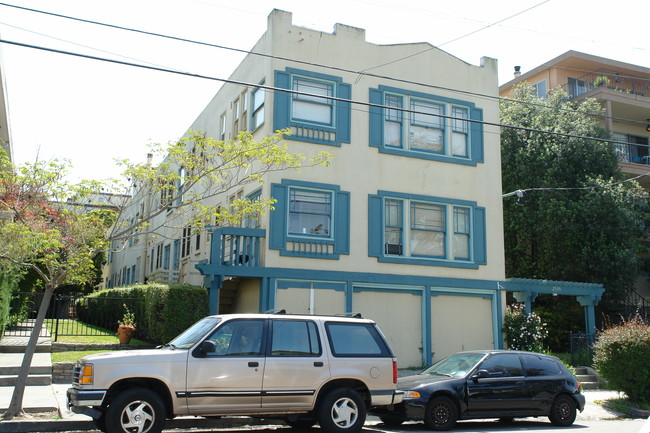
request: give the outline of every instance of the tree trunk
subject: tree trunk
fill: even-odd
[[[3,415],[3,419],[11,419],[23,413],[23,397],[31,364],[36,348],[38,340],[52,296],[55,288],[46,286],[45,290],[30,339],[29,339],[13,393],[11,402],[7,410]]]

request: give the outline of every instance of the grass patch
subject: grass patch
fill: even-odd
[[[90,344],[118,344],[119,342],[115,330],[109,330],[85,323],[77,320],[67,319],[62,319],[57,321],[52,319],[47,319],[45,325],[52,336],[54,336],[57,326],[59,331],[55,342],[67,343]],[[131,344],[141,345],[148,344],[144,341],[135,338],[131,340]],[[61,335],[63,334],[80,334],[78,335]]]
[[[87,355],[91,355],[93,354],[106,352],[106,350],[92,350],[88,351],[72,351],[56,352],[52,353],[52,363],[65,362],[75,362],[79,359]]]
[[[602,401],[595,401],[597,403],[619,412],[625,414],[629,416],[635,416],[635,411],[640,410],[650,410],[650,402],[633,401],[628,398],[615,398]]]

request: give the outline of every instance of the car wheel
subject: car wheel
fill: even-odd
[[[575,420],[577,412],[574,400],[569,395],[561,395],[556,398],[551,407],[551,410],[549,416],[550,421],[556,426],[565,427],[572,425]]]
[[[342,388],[331,391],[322,399],[317,410],[317,419],[322,429],[330,433],[356,433],[363,427],[366,417],[366,411],[365,404],[358,392],[348,388]]]
[[[443,396],[435,397],[427,404],[424,418],[424,422],[427,427],[433,430],[439,431],[451,429],[455,424],[458,418],[458,410],[454,401],[447,397]]]
[[[106,429],[112,433],[160,433],[163,428],[166,416],[164,406],[159,396],[151,390],[144,388],[134,388],[126,390],[119,394],[109,405],[105,416]]]
[[[383,415],[379,417],[382,422],[387,426],[392,427],[400,426],[402,424],[406,421],[404,417],[400,416],[390,415]]]
[[[500,417],[499,420],[502,423],[512,423],[514,421],[514,417]]]

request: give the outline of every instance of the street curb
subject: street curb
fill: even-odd
[[[8,420],[0,421],[0,433],[22,433],[45,432],[78,431],[97,430],[93,421],[87,420],[63,420]],[[172,429],[207,428],[213,428],[217,429],[241,427],[255,425],[262,425],[281,424],[281,421],[273,419],[260,419],[245,417],[227,417],[219,419],[211,419],[195,417],[181,417],[173,419],[167,420],[164,427],[165,430]]]

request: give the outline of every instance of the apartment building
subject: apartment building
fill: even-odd
[[[500,96],[508,96],[515,85],[524,81],[534,86],[539,97],[545,97],[547,92],[558,87],[566,91],[571,99],[579,102],[587,98],[594,98],[600,102],[604,109],[605,115],[601,123],[614,140],[621,170],[626,176],[633,177],[649,174],[650,170],[650,68],[639,66],[575,51],[567,52],[541,65],[523,73],[517,66],[514,79],[499,87]],[[650,297],[650,283],[647,273],[640,270],[636,285],[638,293],[643,296]],[[650,176],[644,176],[636,179],[646,190],[650,191]]]
[[[115,245],[105,272],[106,287],[146,281],[171,281],[202,285],[209,289],[211,313],[256,312],[282,308],[291,313],[334,314],[358,312],[379,322],[404,367],[426,364],[459,350],[502,347],[501,327],[505,298],[503,241],[499,130],[482,122],[498,122],[497,61],[484,57],[476,67],[426,43],[379,45],[366,42],[364,30],[336,23],[333,34],[294,26],[291,13],[274,9],[268,17],[268,28],[251,51],[262,55],[247,55],[229,78],[239,84],[225,84],[188,129],[219,139],[233,139],[241,129],[252,131],[255,138],[270,136],[278,129],[290,128],[291,134],[286,140],[290,151],[309,156],[324,150],[335,154],[330,166],[266,173],[262,183],[250,184],[210,199],[225,206],[239,198],[273,197],[277,200],[272,211],[233,227],[214,227],[198,233],[172,212],[160,214],[152,225],[166,228],[155,236],[134,234],[129,240]],[[157,202],[155,198],[140,198],[137,190],[125,218],[136,220]]]

